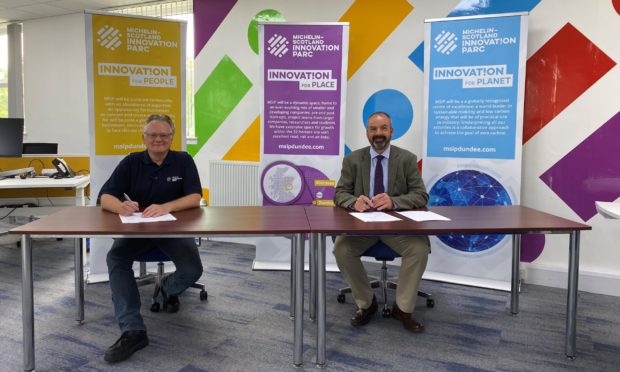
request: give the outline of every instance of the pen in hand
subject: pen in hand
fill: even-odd
[[[133,210],[130,212],[137,212],[139,209],[138,203],[133,201],[126,193],[123,193],[125,201],[129,202],[133,207]]]

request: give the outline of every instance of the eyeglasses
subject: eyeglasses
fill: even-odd
[[[167,140],[171,138],[174,135],[171,133],[164,133],[166,134],[160,133],[152,133],[144,132],[144,135],[148,138],[152,140],[157,139],[163,140]]]

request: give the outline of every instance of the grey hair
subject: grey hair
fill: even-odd
[[[150,122],[155,121],[161,121],[166,122],[170,127],[173,135],[175,132],[175,126],[170,116],[163,114],[151,114],[147,119],[145,122],[143,130],[144,133],[146,131],[146,127]]]

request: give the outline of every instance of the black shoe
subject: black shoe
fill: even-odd
[[[420,333],[424,331],[424,325],[418,322],[412,317],[412,313],[407,313],[402,311],[397,305],[394,301],[392,309],[392,317],[402,322],[404,328],[409,331],[415,333]]]
[[[365,309],[358,309],[354,315],[351,319],[351,325],[355,326],[359,326],[367,324],[371,319],[372,315],[373,315],[377,312],[378,308],[376,298],[373,294],[372,302],[369,308]]]
[[[148,338],[145,330],[138,330],[136,331],[126,331],[121,336],[114,344],[107,349],[104,356],[104,360],[109,363],[114,363],[126,360],[135,352],[145,347],[149,344]]]
[[[162,285],[161,289],[163,300],[163,310],[168,313],[174,313],[178,312],[180,306],[180,302],[178,296],[169,295],[168,296]]]

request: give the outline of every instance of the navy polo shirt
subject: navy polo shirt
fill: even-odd
[[[125,192],[133,201],[138,202],[141,209],[145,208],[152,204],[162,204],[192,194],[202,195],[202,189],[197,169],[193,159],[189,154],[170,150],[160,167],[150,159],[147,151],[132,153],[125,157],[118,165],[108,180],[102,188],[100,194],[110,194],[123,201]]]

